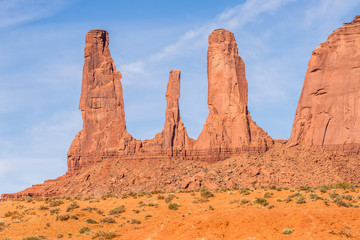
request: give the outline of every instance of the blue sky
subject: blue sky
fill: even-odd
[[[206,63],[207,37],[215,28],[225,28],[233,32],[238,44],[240,56],[244,59],[249,87],[249,109],[254,120],[274,138],[289,138],[297,104],[311,52],[322,42],[326,40],[329,34],[345,22],[350,22],[360,11],[360,0],[223,0],[143,1],[43,0],[0,0],[0,189],[0,193],[18,191],[30,186],[66,173],[66,154],[72,140],[82,125],[81,114],[78,108],[81,83],[85,34],[91,29],[100,28],[107,30],[110,35],[110,49],[117,68],[122,72],[126,119],[128,131],[138,139],[151,138],[164,127],[165,93],[169,70],[181,69],[181,115],[190,136],[197,138],[208,115]]]

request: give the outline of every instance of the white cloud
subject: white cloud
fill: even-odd
[[[311,7],[306,11],[305,16],[303,23],[303,27],[308,28],[316,24],[322,23],[322,24],[326,23],[326,25],[330,26],[334,23],[338,21],[340,17],[342,17],[350,11],[360,4],[360,0],[321,0],[316,2],[316,6],[311,5]]]
[[[119,67],[125,74],[130,73],[143,74],[147,72],[144,68],[149,63],[164,61],[183,54],[197,48],[206,46],[208,34],[216,28],[226,28],[233,31],[241,27],[250,21],[256,20],[260,15],[268,12],[270,13],[292,1],[293,0],[248,0],[243,4],[237,5],[236,7],[226,10],[220,14],[213,20],[202,26],[197,28],[191,29],[186,32],[174,43],[166,46],[160,51],[151,55],[146,58],[136,60],[135,62],[125,64]]]
[[[38,19],[50,16],[65,5],[65,0],[54,0],[50,1],[46,0],[2,0],[0,3],[0,28],[11,26],[21,23]]]

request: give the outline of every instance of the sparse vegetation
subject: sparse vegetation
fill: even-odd
[[[290,234],[295,230],[292,228],[286,228],[284,229],[283,229],[282,233],[285,234]]]
[[[204,198],[208,198],[213,197],[215,196],[213,192],[212,193],[209,189],[205,188],[202,188],[200,192],[200,196]]]
[[[110,239],[114,238],[115,236],[114,232],[105,231],[101,230],[97,231],[92,237],[92,239],[97,239],[97,238],[101,240]]]
[[[26,237],[23,238],[23,240],[41,240],[46,239],[46,237],[44,236],[39,235],[41,236]]]
[[[98,222],[96,220],[92,219],[87,219],[86,222],[90,224],[98,224]]]
[[[168,209],[173,210],[178,210],[178,209],[180,205],[178,203],[174,202],[173,202],[168,205]]]
[[[254,204],[258,204],[263,206],[267,206],[269,204],[267,200],[263,198],[256,198],[253,202]]]
[[[125,208],[125,206],[123,205],[120,206],[115,208],[109,211],[109,215],[113,215],[122,213],[126,211]]]
[[[80,234],[88,233],[92,231],[91,230],[89,227],[82,227],[79,231]]]
[[[131,222],[131,224],[141,224],[141,221],[136,219],[132,219]]]
[[[73,202],[73,203],[69,205],[66,209],[66,212],[68,212],[80,207],[77,202]]]
[[[60,215],[56,216],[56,221],[66,221],[70,219],[70,215],[68,214],[64,214],[66,215]]]
[[[106,217],[102,219],[101,218],[100,222],[105,223],[116,223],[116,222],[113,218],[109,217]]]

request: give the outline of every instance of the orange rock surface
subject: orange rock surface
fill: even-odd
[[[343,26],[333,32],[326,41],[313,51],[308,66],[303,87],[296,112],[295,118],[289,144],[292,145],[301,143],[309,145],[320,146],[327,149],[344,151],[354,153],[359,153],[360,145],[360,50],[360,16],[357,16],[353,22],[344,24]]]
[[[245,65],[238,53],[238,48],[233,33],[224,29],[219,29],[212,32],[209,37],[208,60],[208,100],[209,114],[203,129],[198,139],[195,144],[194,149],[210,158],[214,158],[218,160],[224,159],[229,156],[243,152],[265,152],[272,144],[272,138],[252,120],[247,106],[248,102],[248,84],[245,75]]]

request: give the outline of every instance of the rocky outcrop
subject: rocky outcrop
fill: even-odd
[[[320,146],[327,149],[358,153],[360,148],[360,42],[360,16],[356,16],[353,22],[345,24],[341,27],[333,32],[326,41],[313,51],[308,66],[303,87],[296,112],[292,132],[288,144],[292,145],[301,144]]]
[[[209,37],[208,60],[208,102],[209,114],[204,127],[194,147],[195,151],[202,157],[218,160],[223,159],[237,153],[246,152],[265,152],[272,144],[272,138],[252,120],[247,106],[248,102],[248,84],[245,75],[245,65],[238,53],[238,48],[233,33],[224,29],[219,29],[212,32]]]
[[[189,137],[180,116],[179,104],[180,92],[180,71],[176,70],[170,72],[166,95],[167,106],[166,108],[164,129],[151,140],[136,140],[127,132],[126,127],[123,96],[120,73],[115,67],[109,51],[109,42],[108,33],[103,30],[92,30],[86,35],[85,50],[85,61],[83,71],[83,78],[79,108],[82,112],[83,128],[75,137],[68,152],[68,171],[64,176],[32,187],[15,195],[2,195],[7,198],[17,198],[23,196],[52,196],[64,194],[84,193],[101,194],[107,192],[122,191],[126,189],[140,190],[146,186],[151,190],[154,186],[170,189],[180,186],[177,178],[189,171],[185,169],[176,169],[179,165],[173,165],[171,161],[187,161],[187,168],[192,168],[191,162],[202,162],[200,165],[218,161],[242,153],[263,153],[273,144],[273,140],[251,119],[247,106],[247,81],[245,77],[245,64],[238,54],[237,44],[232,33],[223,29],[214,31],[209,37],[208,64],[208,74],[209,88],[208,95],[209,115],[202,132],[196,141]],[[191,186],[219,186],[206,180],[196,178]],[[149,168],[146,175],[141,175],[136,168]],[[171,177],[161,172],[176,172]],[[124,174],[134,176],[124,180]],[[108,174],[113,171],[113,178],[109,179]],[[168,162],[162,167],[157,166],[162,162]],[[136,174],[130,173],[125,169],[132,169]],[[233,181],[227,181],[228,186],[233,185]],[[156,178],[150,182],[151,177],[155,174]],[[113,185],[117,180],[122,183]],[[140,189],[131,185],[142,186]],[[93,188],[102,184],[101,188]],[[119,170],[120,165],[125,167]]]
[[[88,32],[86,36],[85,45],[85,60],[83,70],[83,75],[80,102],[79,107],[82,113],[83,123],[83,128],[76,136],[68,152],[68,169],[71,172],[98,160],[99,155],[104,155],[124,149],[123,136],[126,136],[126,128],[122,86],[120,80],[122,76],[116,69],[110,54],[108,33],[104,30],[96,29]]]

